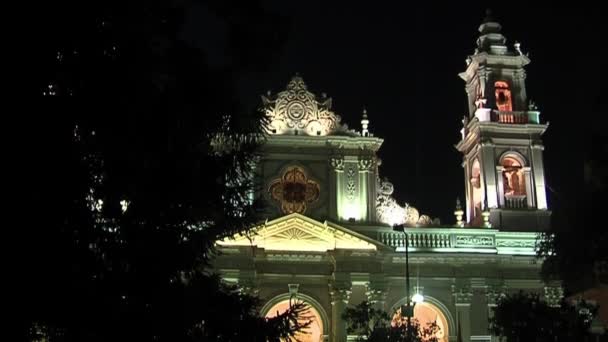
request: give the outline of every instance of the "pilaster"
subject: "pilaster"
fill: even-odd
[[[350,284],[330,284],[330,291],[332,310],[332,314],[331,341],[336,342],[344,342],[347,338],[347,323],[341,318],[348,304],[352,292]]]
[[[481,151],[482,175],[482,180],[484,184],[485,200],[486,203],[482,203],[482,210],[486,208],[498,208],[497,195],[496,167],[495,166],[496,162],[495,157],[495,145],[489,141],[481,141]]]
[[[375,177],[376,162],[374,157],[370,155],[371,156],[364,156],[360,157],[359,162],[359,206],[361,214],[360,220],[366,222],[375,222],[375,206],[376,202],[375,197],[376,175]]]
[[[460,286],[452,285],[452,293],[454,300],[454,304],[456,308],[456,312],[457,328],[458,329],[457,334],[461,336],[463,341],[469,341],[471,334],[471,305],[473,294],[469,286]]]
[[[537,209],[547,209],[547,203],[545,185],[544,168],[544,164],[542,154],[544,148],[541,144],[532,142],[531,149],[531,160],[534,177],[534,185],[536,197],[536,205]]]
[[[329,198],[329,206],[330,216],[337,220],[340,220],[340,209],[342,205],[341,198],[339,189],[343,186],[344,161],[343,156],[339,155],[334,155],[329,158],[330,177],[329,182],[329,193],[332,194]]]
[[[493,319],[494,315],[494,311],[500,299],[504,297],[507,291],[507,287],[503,284],[504,285],[491,285],[486,288],[486,298],[488,314],[488,320]],[[498,336],[492,336],[492,341],[499,341]],[[492,335],[489,329],[487,334]]]

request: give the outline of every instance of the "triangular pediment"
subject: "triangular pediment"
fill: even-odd
[[[325,221],[323,223],[297,213],[293,213],[268,222],[257,228],[254,233],[248,235],[238,234],[217,242],[221,246],[254,246],[268,250],[297,251],[317,251],[321,252],[338,249],[363,250],[377,250],[381,245],[380,243],[346,228]]]

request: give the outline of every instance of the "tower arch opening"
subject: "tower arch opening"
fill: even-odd
[[[496,81],[494,84],[495,92],[496,104],[498,111],[512,111],[512,97],[510,88],[507,82],[503,81]]]

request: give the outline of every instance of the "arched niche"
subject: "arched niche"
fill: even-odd
[[[495,98],[496,106],[499,111],[513,111],[512,101],[512,97],[510,88],[508,83],[504,81],[497,81],[494,83],[495,93]]]
[[[303,333],[296,336],[297,339],[302,342],[317,342],[326,341],[329,335],[329,322],[327,314],[320,303],[312,297],[302,293],[298,293],[292,300],[297,300],[302,301],[309,306],[309,311],[305,315],[312,320],[312,324]],[[277,313],[281,313],[285,311],[289,308],[290,303],[290,294],[284,293],[271,299],[264,305],[260,311],[264,317],[274,317]]]
[[[447,307],[435,298],[424,295],[424,301],[415,305],[414,310],[414,318],[418,319],[421,327],[425,327],[428,323],[436,320],[440,330],[437,336],[439,342],[450,342],[450,334],[454,335],[456,332],[455,322]],[[405,297],[392,306],[393,317],[400,313],[400,307],[406,303],[406,299]]]
[[[530,175],[530,169],[524,156],[517,152],[513,151],[507,151],[501,155],[497,169],[500,172],[497,175],[499,182],[499,191],[501,203],[504,207],[514,209],[532,207],[533,204],[530,189],[531,180]]]

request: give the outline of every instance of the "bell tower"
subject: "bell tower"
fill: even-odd
[[[474,54],[466,59],[467,69],[458,75],[465,81],[469,113],[463,119],[462,140],[455,146],[463,155],[466,196],[466,220],[470,226],[480,226],[484,223],[483,216],[489,216],[489,221],[493,227],[507,230],[536,231],[548,228],[550,213],[547,206],[543,160],[543,145],[541,137],[549,125],[540,122],[540,113],[534,104],[527,99],[525,83],[525,66],[531,62],[528,56],[522,53],[520,44],[516,42],[511,50],[506,44],[507,40],[501,32],[502,28],[489,11],[479,28],[480,33]]]

